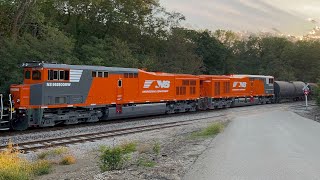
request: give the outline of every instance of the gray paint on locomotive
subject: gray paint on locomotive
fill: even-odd
[[[31,63],[25,63],[24,62],[23,67],[37,68],[60,69],[68,69],[81,70],[100,71],[106,71],[110,73],[108,74],[114,74],[133,73],[138,73],[139,70],[135,68],[131,68],[113,67],[96,66],[82,65],[75,65],[61,64],[43,63],[37,63],[33,62]]]

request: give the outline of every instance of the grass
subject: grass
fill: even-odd
[[[37,176],[49,173],[51,169],[51,165],[49,162],[45,161],[39,161],[32,163],[20,157],[22,152],[17,149],[17,145],[16,147],[11,143],[10,142],[6,150],[0,152],[0,180],[23,180],[34,179],[35,176]]]
[[[68,149],[65,147],[59,147],[52,150],[46,151],[44,151],[39,154],[38,155],[38,159],[43,159],[41,160],[45,159],[50,156],[57,156],[62,155],[68,152]]]
[[[216,135],[223,131],[224,127],[224,124],[220,122],[221,123],[215,123],[211,124],[207,127],[200,131],[192,133],[191,136],[191,137],[195,138],[200,137],[211,137]]]
[[[131,153],[136,151],[137,147],[137,143],[133,142],[128,142],[130,143],[124,143],[120,145],[121,148],[124,153]]]
[[[153,152],[157,155],[159,155],[161,150],[161,146],[159,142],[155,142],[153,145]]]
[[[76,158],[74,156],[70,155],[67,155],[63,157],[60,163],[60,164],[65,165],[69,165],[77,163],[76,162]]]
[[[50,173],[52,169],[52,164],[48,161],[44,160],[40,160],[42,161],[39,161],[33,164],[33,173],[38,176],[39,176],[43,175],[48,174]]]
[[[152,152],[152,146],[149,144],[145,143],[141,143],[137,148],[137,150],[139,153],[140,154],[151,152]]]
[[[139,165],[137,166],[150,167],[154,167],[157,163],[153,161],[140,157],[138,160],[137,164]]]
[[[117,170],[123,168],[124,164],[130,159],[130,153],[132,153],[136,151],[136,147],[137,147],[136,143],[125,143],[121,145],[114,147],[101,146],[100,149],[100,167],[101,171],[106,172],[104,171]]]

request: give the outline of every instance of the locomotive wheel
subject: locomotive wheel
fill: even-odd
[[[13,130],[22,131],[27,129],[29,125],[28,126],[28,121],[26,117],[18,117],[18,118],[11,121],[11,126]]]

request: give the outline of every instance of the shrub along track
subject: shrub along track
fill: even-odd
[[[61,146],[78,143],[98,140],[101,139],[108,138],[125,135],[137,133],[150,131],[163,129],[168,128],[183,126],[189,125],[196,121],[201,121],[199,120],[214,118],[226,116],[227,115],[214,115],[216,116],[212,116],[203,118],[198,118],[182,121],[163,123],[133,127],[114,130],[94,133],[88,133],[84,134],[65,137],[64,137],[45,139],[37,141],[32,141],[20,143],[17,148],[22,151],[25,152],[48,148],[52,147]],[[4,149],[7,147],[3,145],[4,146],[0,146],[0,150]]]

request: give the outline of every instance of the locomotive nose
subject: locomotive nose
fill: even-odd
[[[28,85],[12,85],[10,88],[10,92],[12,100],[12,104],[13,103],[15,108],[20,108],[22,106],[27,106],[29,103],[29,97],[30,89]]]

